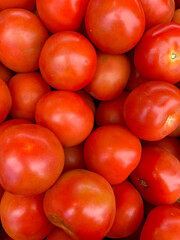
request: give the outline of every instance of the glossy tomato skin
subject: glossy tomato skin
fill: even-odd
[[[46,127],[53,131],[59,139],[63,146],[68,147],[74,146],[84,141],[93,129],[94,121],[94,117],[92,111],[81,97],[74,93],[69,91],[53,91],[48,93],[41,98],[37,105],[36,110],[36,123]]]
[[[23,240],[38,240],[42,239],[48,235],[53,228],[53,226],[47,219],[43,210],[43,199],[44,195],[40,195],[28,197],[17,195],[12,194],[7,192],[5,192],[1,201],[1,221],[4,229],[10,237],[14,239]]]
[[[54,33],[57,32],[64,30],[72,30],[77,31],[79,28],[85,14],[85,10],[89,1],[90,0],[36,0],[37,7],[38,13],[40,17],[45,25],[50,31]]]
[[[124,107],[124,115],[125,121],[127,125],[131,130],[135,134],[140,138],[144,140],[153,141],[159,140],[165,137],[175,130],[179,123],[180,119],[180,90],[172,84],[164,82],[158,81],[149,81],[144,83],[143,83],[134,89],[128,96],[125,102]]]
[[[85,87],[85,91],[87,91],[90,95],[99,100],[105,101],[107,100],[111,100],[118,97],[122,92],[128,80],[130,73],[130,64],[129,60],[127,56],[123,54],[117,55],[112,55],[103,53],[99,51],[97,53],[97,66],[95,74],[91,82]]]
[[[8,84],[9,89],[12,97],[12,105],[10,113],[11,117],[16,118],[20,118],[35,121],[35,111],[36,105],[40,98],[48,92],[50,91],[50,87],[49,86],[43,79],[40,73],[36,72],[32,72],[34,73],[23,73],[15,74],[10,80]]]
[[[94,75],[96,69],[97,59],[96,52],[92,44],[84,36],[79,33],[71,31],[63,31],[55,34],[50,37],[46,42],[41,52],[39,62],[40,70],[45,81],[51,86],[56,89],[60,89],[74,91],[78,90],[86,86],[92,79]]]
[[[0,12],[0,36],[1,34],[0,43],[0,59],[3,64],[8,68],[16,72],[31,72],[39,68],[38,61],[41,50],[44,43],[48,37],[48,32],[39,19],[39,18],[29,11],[24,9],[7,9]]]
[[[143,36],[141,40],[136,47],[135,52],[134,59],[135,65],[137,69],[141,76],[147,80],[163,81],[168,82],[174,84],[179,82],[180,76],[180,60],[179,56],[180,52],[180,25],[175,23],[166,23],[158,25],[148,30]]]
[[[143,9],[145,14],[146,22],[146,29],[147,29],[151,28],[159,24],[169,22],[172,20],[174,14],[175,8],[175,1],[173,0],[140,0],[142,4]]]
[[[106,53],[113,54],[119,54],[127,52],[133,48],[137,43],[140,39],[144,31],[145,25],[145,18],[144,14],[143,9],[139,0],[117,0],[113,1],[109,0],[91,0],[88,5],[85,17],[86,30],[91,40],[97,48]]]
[[[116,214],[115,219],[111,228],[107,235],[110,238],[120,238],[127,237],[134,233],[137,230],[141,223],[143,219],[144,215],[144,209],[142,197],[133,185],[127,181],[124,181],[123,183],[116,185],[113,186],[113,190],[115,195],[116,203]]]
[[[21,124],[14,126],[7,129],[0,135],[0,152],[1,156],[0,163],[0,175],[1,183],[4,189],[14,194],[31,195],[39,194],[45,191],[52,185],[53,185],[61,173],[64,165],[64,153],[61,144],[55,135],[49,130],[41,126],[33,124]]]
[[[33,0],[13,0],[15,1],[9,0],[1,0],[0,3],[0,11],[5,10],[3,9],[14,8],[25,8],[23,9],[33,10],[35,7],[35,2],[37,1]]]
[[[174,240],[178,240],[180,235],[180,209],[170,206],[166,205],[168,206],[159,206],[153,209],[148,216],[142,230],[140,240],[160,240],[158,239],[164,240],[169,239]]]
[[[113,222],[115,215],[116,208],[115,205],[115,199],[113,191],[111,185],[102,177],[96,173],[80,169],[72,170],[62,174],[56,184],[45,193],[44,204],[44,210],[46,215],[51,222],[56,226],[61,228],[74,239],[85,240],[100,240],[106,235],[110,228]]]
[[[143,198],[148,202],[154,205],[171,204],[175,203],[178,199],[180,194],[180,163],[178,159],[173,155],[166,151],[160,148],[156,147],[143,147],[141,160],[136,169],[132,173],[130,177],[133,183],[136,187],[140,193]]]
[[[0,77],[3,81],[7,83],[12,76],[12,72],[1,63],[0,64]]]
[[[71,237],[61,229],[60,228],[57,228],[53,229],[53,231],[47,236],[46,240],[73,240],[73,238]]]
[[[87,139],[84,146],[84,157],[85,163],[88,169],[92,171],[96,172],[104,177],[108,180],[110,184],[118,184],[124,181],[136,167],[140,161],[141,155],[141,144],[138,138],[133,134],[125,127],[118,125],[105,125],[107,126],[102,126],[94,130]]]

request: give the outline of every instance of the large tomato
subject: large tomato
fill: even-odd
[[[69,90],[74,91],[78,90],[86,86],[92,79],[96,70],[97,58],[95,50],[92,44],[82,35],[76,32],[70,31],[63,31],[55,34],[50,37],[46,42],[41,52],[39,62],[40,70],[45,81],[51,86],[57,89]]]
[[[156,147],[143,147],[142,153],[142,157],[137,167],[130,176],[133,183],[136,187],[140,193],[143,198],[148,202],[155,205],[166,204],[172,204],[176,202],[180,196],[180,162],[175,156],[168,152],[160,148]]]
[[[33,10],[35,8],[35,4],[36,0],[1,0],[0,3],[0,11],[5,9],[12,8],[24,8],[29,10]]]
[[[78,30],[85,14],[85,10],[89,1],[90,0],[36,0],[36,2],[38,13],[43,22],[48,29],[52,32],[58,32],[64,30],[74,30],[74,31]]]
[[[164,23],[166,24],[161,24],[154,27],[148,30],[143,36],[141,40],[136,47],[134,55],[135,66],[142,77],[148,80],[165,81],[174,84],[180,81],[180,56],[179,58],[180,53],[180,25],[175,23]]]
[[[59,139],[63,146],[67,147],[74,146],[84,141],[93,129],[94,121],[94,117],[92,111],[81,97],[74,93],[69,91],[53,91],[48,93],[41,98],[37,105],[36,110],[36,120],[37,124],[43,125],[53,131]]]
[[[44,195],[31,196],[27,197],[19,195],[15,195],[7,192],[5,192],[2,198],[1,203],[1,221],[4,229],[10,237],[14,239],[23,240],[38,240],[42,239],[48,235],[53,228],[53,226],[47,219],[43,210],[43,199]]]
[[[10,69],[16,72],[30,72],[35,70],[39,68],[38,62],[40,53],[45,41],[48,37],[48,33],[47,31],[39,19],[39,18],[29,11],[24,9],[7,9],[0,12],[0,59],[3,64]]]
[[[111,186],[104,178],[97,174],[86,170],[79,169],[77,170],[72,170],[62,174],[59,179],[52,188],[51,188],[45,193],[44,202],[44,210],[46,215],[51,222],[56,226],[61,228],[74,239],[83,240],[101,240],[107,233],[112,225],[113,221],[114,221],[116,208],[115,203],[115,197]]]
[[[17,194],[30,195],[37,194],[41,193],[45,191],[52,185],[53,185],[61,173],[64,165],[64,154],[63,149],[59,141],[55,135],[49,130],[41,126],[33,124],[20,124],[7,128],[0,136],[0,177],[1,183],[4,189],[10,192]]]
[[[140,0],[99,0],[90,0],[87,9],[86,13],[85,18],[86,29],[89,36],[93,43],[102,51],[106,53],[113,54],[118,54],[127,52],[133,48],[137,43],[140,39],[143,34],[145,27],[145,18],[143,9],[141,5]]]
[[[141,144],[138,138],[125,127],[118,125],[108,125],[97,128],[93,131],[87,139],[84,146],[84,157],[85,163],[88,169],[92,171],[96,172],[104,177],[112,184],[117,184],[123,182],[137,166],[140,160],[141,154]]]
[[[127,126],[139,137],[145,140],[152,141],[160,140],[170,134],[178,125],[180,121],[180,90],[172,84],[160,81],[150,81],[143,83],[134,89],[128,96],[125,102],[124,107],[124,116]]]

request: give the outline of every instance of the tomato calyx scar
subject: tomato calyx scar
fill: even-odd
[[[145,189],[149,188],[148,187],[148,185],[146,181],[142,179],[139,179],[140,186],[141,186]]]
[[[175,51],[171,51],[170,54],[170,58],[171,62],[175,62],[175,61],[180,59],[180,58],[179,54]]]

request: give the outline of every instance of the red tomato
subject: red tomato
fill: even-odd
[[[180,57],[179,59],[180,52],[180,25],[175,23],[164,23],[166,24],[161,24],[154,27],[148,30],[143,36],[141,40],[136,47],[134,57],[135,65],[137,69],[141,76],[147,80],[164,81],[174,84],[180,81]]]
[[[59,32],[51,36],[46,42],[41,52],[39,61],[40,69],[42,75],[47,83],[51,86],[57,89],[69,90],[74,91],[78,90],[86,86],[92,79],[96,70],[97,58],[95,50],[92,44],[82,35],[76,32],[68,31],[62,31],[64,32]]]
[[[82,169],[86,168],[83,157],[83,143],[80,144],[73,147],[64,147],[65,161],[64,167],[63,171],[68,171],[74,169]]]
[[[115,216],[116,207],[114,194],[112,188],[108,182],[102,177],[96,173],[80,169],[82,170],[72,170],[62,174],[56,184],[45,193],[44,202],[44,210],[46,215],[51,222],[56,226],[61,228],[74,239],[83,240],[101,240],[106,235],[113,223]]]
[[[113,100],[109,101],[100,102],[97,108],[96,114],[95,116],[97,125],[101,126],[104,125],[111,124],[115,124],[126,125],[124,120],[123,111],[124,103],[129,93],[126,91],[124,91],[119,97]]]
[[[92,132],[85,142],[84,149],[84,157],[85,163],[88,169],[92,171],[96,172],[104,177],[112,184],[118,184],[124,181],[136,167],[140,161],[141,153],[141,144],[138,138],[133,134],[125,127],[118,125],[107,125],[98,128]]]
[[[180,24],[180,8],[176,10],[173,17],[172,21],[176,23]]]
[[[91,110],[81,97],[76,94],[72,92],[64,91],[53,91],[48,93],[41,98],[37,105],[36,110],[36,120],[37,124],[43,125],[53,131],[59,139],[63,146],[68,147],[77,145],[85,140],[92,130],[94,123],[94,118],[93,114]]]
[[[180,123],[175,130],[171,133],[168,135],[171,137],[180,137]]]
[[[12,8],[22,8],[30,10],[33,10],[35,7],[35,0],[12,0],[14,1],[10,0],[1,0],[0,3],[0,11],[5,9]]]
[[[10,114],[13,118],[21,118],[30,120],[34,121],[35,119],[35,111],[36,105],[40,98],[46,93],[50,91],[50,87],[49,86],[43,79],[39,72],[34,72],[32,73],[22,73],[14,75],[10,80],[8,84],[9,89],[11,93],[12,99],[12,105],[11,109]]]
[[[127,56],[123,54],[121,55],[109,55],[98,51],[97,56],[98,56],[97,61],[97,68],[94,76],[92,81],[86,86],[85,90],[91,95],[95,98],[99,100],[111,100],[119,96],[122,92],[128,80],[130,73],[130,65],[129,60]]]
[[[180,121],[180,90],[172,84],[164,82],[158,81],[150,81],[143,83],[134,89],[128,96],[125,102],[124,107],[124,116],[127,126],[139,137],[144,140],[153,141],[159,140],[165,137],[175,130],[178,125]]]
[[[7,234],[14,239],[23,240],[38,240],[42,239],[48,235],[53,228],[53,225],[49,222],[44,213],[43,208],[43,195],[40,195],[28,197],[18,195],[14,195],[10,193],[5,192],[1,201],[1,219],[2,225]]]
[[[63,149],[60,143],[54,134],[49,130],[43,127],[37,125],[31,124],[20,124],[9,128],[0,135],[0,176],[2,187],[6,190],[12,193],[19,194],[28,195],[32,195],[41,193],[47,190],[57,179],[61,173],[64,165],[64,154]]]
[[[131,175],[131,180],[138,190],[143,198],[148,202],[154,205],[165,204],[171,204],[175,203],[178,199],[180,195],[180,163],[176,157],[168,152],[160,148],[156,147],[144,147],[142,153],[142,157],[140,162],[136,169],[135,169]]]
[[[0,79],[1,79],[5,82],[7,83],[12,76],[12,72],[1,63],[0,64]]]
[[[140,240],[179,240],[180,232],[180,209],[170,206],[158,206],[151,211],[147,218],[142,230]]]
[[[113,54],[119,54],[127,52],[135,46],[142,36],[145,28],[145,18],[143,9],[139,0],[113,0],[90,0],[87,9],[86,13],[85,18],[86,29],[89,36],[93,43],[102,51],[106,53]]]
[[[0,135],[8,128],[15,125],[22,124],[31,124],[32,122],[28,120],[22,119],[9,119],[11,120],[7,120],[0,124]]]
[[[111,228],[107,235],[108,237],[113,238],[120,238],[129,236],[135,232],[137,230],[141,223],[143,219],[144,213],[143,201],[140,194],[139,193],[132,184],[131,184],[127,181],[123,182],[123,183],[113,186],[116,202],[116,214],[115,219]]]
[[[148,29],[162,23],[170,22],[172,19],[174,14],[175,8],[175,4],[174,0],[140,0],[142,4],[145,15],[146,21],[146,29]]]
[[[21,9],[7,9],[0,12],[0,36],[1,34],[0,43],[0,59],[3,64],[10,69],[16,72],[31,72],[39,68],[38,63],[39,56],[43,45],[45,41],[48,37],[48,32],[42,24],[38,17],[34,15],[34,14],[27,10]]]
[[[72,238],[61,229],[57,228],[56,228],[47,236],[46,240],[73,240],[73,238]]]
[[[4,121],[6,118],[11,108],[12,104],[12,100],[11,95],[9,89],[6,84],[1,78],[0,81],[0,123]]]
[[[48,29],[52,32],[58,32],[64,30],[74,30],[74,31],[78,30],[80,26],[84,16],[87,5],[89,1],[90,0],[36,0],[37,7],[38,13],[43,22]]]

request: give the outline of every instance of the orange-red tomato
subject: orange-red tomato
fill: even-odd
[[[174,22],[180,24],[180,8],[178,9],[176,9],[176,10],[173,17],[172,22]]]
[[[35,8],[35,4],[36,0],[12,0],[14,1],[10,0],[1,0],[0,3],[0,11],[5,9],[12,8],[24,8],[29,10],[33,10]]]
[[[1,79],[5,82],[7,83],[12,76],[12,72],[1,63],[0,64],[0,79]]]
[[[60,228],[57,228],[53,229],[51,233],[47,236],[46,240],[73,240],[73,238],[71,237],[61,229]]]

